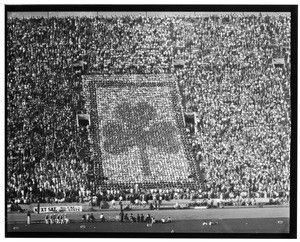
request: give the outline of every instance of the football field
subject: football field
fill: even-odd
[[[57,236],[59,232],[70,233],[65,236],[75,237],[78,232],[85,234],[89,237],[95,235],[101,237],[119,237],[118,233],[125,233],[125,238],[133,236],[127,233],[157,233],[161,235],[171,233],[172,229],[176,233],[194,233],[199,234],[199,237],[212,233],[227,233],[227,236],[233,233],[251,233],[249,234],[264,233],[276,234],[289,233],[290,224],[289,217],[289,207],[277,207],[273,208],[234,208],[214,209],[198,210],[194,209],[182,210],[161,210],[127,211],[128,214],[133,213],[134,216],[143,213],[144,215],[149,214],[154,217],[158,222],[148,227],[146,223],[121,223],[117,221],[113,222],[101,222],[97,221],[90,223],[80,221],[83,213],[71,214],[67,214],[72,223],[60,225],[59,224],[51,225],[47,225],[43,222],[44,214],[32,214],[33,223],[27,226],[26,222],[26,214],[9,214],[8,219],[7,231],[12,236],[18,236],[18,232],[42,232],[52,233]],[[104,217],[115,217],[119,211],[103,211]],[[165,224],[160,223],[160,219],[170,216],[175,221]],[[101,212],[94,212],[96,220],[99,219]],[[209,221],[218,222],[209,226]],[[35,221],[39,220],[43,223],[34,223]],[[31,237],[35,234],[30,233]],[[204,222],[208,222],[207,226]]]
[[[203,225],[203,222],[208,220],[193,220],[175,221],[171,223],[161,224],[163,223],[155,223],[151,226],[149,226],[145,223],[129,223],[111,222],[75,223],[59,225],[34,224],[28,225],[24,224],[14,225],[8,225],[8,232],[48,232],[46,233],[55,232],[60,232],[69,233],[72,238],[76,232],[84,233],[102,233],[104,237],[106,233],[171,233],[172,229],[176,233],[252,233],[289,233],[289,218],[251,218],[249,219],[233,219],[213,220],[217,224],[209,225]],[[112,234],[110,234],[110,237],[119,237]]]

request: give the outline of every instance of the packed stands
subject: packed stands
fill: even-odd
[[[99,200],[142,199],[148,196],[209,199],[213,197],[237,201],[241,199],[260,197],[289,200],[290,184],[291,101],[290,96],[290,49],[291,21],[290,16],[248,16],[233,14],[219,17],[151,16],[74,17],[28,18],[8,18],[7,23],[7,154],[7,200],[14,203],[80,201],[89,200],[93,193]],[[131,182],[122,187],[102,181],[99,186],[94,175],[95,159],[99,158],[99,150],[95,150],[89,126],[76,126],[76,114],[86,113],[89,100],[85,97],[82,75],[95,73],[102,75],[174,75],[182,94],[184,110],[196,112],[199,118],[197,135],[189,136],[189,145],[200,170],[204,171],[204,178],[200,185],[162,182],[159,178],[156,187],[151,186],[154,181],[147,181],[137,184]],[[280,68],[273,65],[272,58],[283,58],[284,64]],[[100,176],[109,175],[98,167]],[[177,67],[173,65],[178,59],[182,65]]]
[[[90,127],[93,138],[94,150],[101,150],[101,156],[94,162],[100,162],[105,177],[108,177],[108,182],[120,185],[124,183],[159,183],[163,182],[184,183],[192,179],[188,178],[191,174],[195,174],[197,169],[194,161],[188,150],[183,120],[179,90],[175,79],[167,75],[149,75],[145,77],[141,75],[115,76],[89,75],[84,89],[85,96],[90,99],[87,111],[92,114],[92,123],[97,124]],[[95,137],[98,133],[100,138]]]

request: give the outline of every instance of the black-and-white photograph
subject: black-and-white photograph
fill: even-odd
[[[291,209],[296,207],[296,172],[297,153],[294,129],[296,117],[293,107],[297,98],[297,42],[297,5],[287,5],[263,7],[213,6],[162,6],[156,10],[148,6],[70,6],[54,6],[5,5],[5,178],[5,237],[154,237],[158,238],[197,237],[296,238],[296,216]]]

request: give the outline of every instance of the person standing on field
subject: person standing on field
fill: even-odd
[[[30,210],[28,210],[27,215],[27,224],[29,225],[31,222],[31,215]]]

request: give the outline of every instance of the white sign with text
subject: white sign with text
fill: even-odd
[[[40,207],[40,211],[39,212],[42,213],[60,212],[82,212],[82,206],[53,206],[49,207]],[[38,207],[34,207],[33,210],[35,213],[39,213],[38,212]]]

